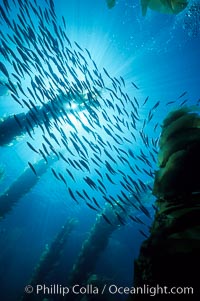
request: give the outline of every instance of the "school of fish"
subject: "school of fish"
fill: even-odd
[[[141,195],[151,190],[157,159],[159,137],[160,125],[154,119],[155,112],[161,105],[160,101],[156,101],[148,111],[146,118],[141,118],[140,112],[149,101],[149,96],[141,102],[135,96],[129,95],[126,91],[127,84],[123,77],[115,78],[104,68],[100,71],[88,49],[82,47],[76,42],[71,42],[67,35],[67,26],[64,17],[58,23],[53,0],[45,0],[41,7],[36,0],[3,0],[0,6],[1,27],[0,50],[1,56],[0,69],[4,77],[4,84],[8,89],[12,98],[20,107],[26,118],[27,146],[39,159],[43,158],[47,165],[50,157],[55,157],[57,161],[61,162],[62,170],[50,165],[51,177],[66,187],[66,199],[70,197],[77,204],[83,203],[91,209],[102,215],[108,224],[114,223],[103,212],[105,204],[109,205],[114,213],[119,224],[125,224],[128,218],[137,223],[142,224],[142,220],[131,213],[131,209],[138,210],[151,219],[150,213],[143,203]],[[31,160],[27,163],[37,177],[37,170]],[[23,127],[17,114],[15,114],[16,126]],[[133,92],[140,89],[133,81],[131,84]],[[152,129],[153,136],[144,131],[149,125]],[[40,136],[41,143],[36,142],[35,133]],[[73,109],[77,103],[80,110]],[[185,97],[186,92],[179,96],[179,98]],[[117,188],[117,194],[111,194]],[[171,100],[167,105],[176,102]]]

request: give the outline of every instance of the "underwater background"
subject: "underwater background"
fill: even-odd
[[[77,0],[55,1],[26,0],[1,1],[1,33],[0,116],[1,120],[0,139],[0,282],[1,300],[9,301],[20,300],[23,296],[25,286],[30,283],[35,268],[45,254],[51,255],[44,265],[44,274],[40,276],[41,283],[52,284],[70,285],[70,279],[74,274],[73,266],[80,258],[80,253],[84,246],[82,271],[78,264],[75,279],[81,279],[85,284],[91,275],[99,281],[130,287],[133,283],[133,264],[142,242],[148,235],[155,211],[153,204],[155,200],[151,193],[155,170],[158,168],[157,157],[162,122],[168,112],[185,105],[199,106],[200,66],[200,1],[189,1],[188,7],[178,15],[165,15],[149,9],[146,16],[142,16],[139,1],[127,0],[118,0],[112,10],[107,7],[106,1]],[[57,96],[70,91],[67,102],[61,98],[49,109],[45,104],[54,101]],[[34,300],[59,300],[59,296],[50,296],[46,295]],[[20,124],[20,113],[27,114],[31,109],[33,115],[23,115],[22,121],[28,125]],[[14,126],[9,122],[2,126],[10,115],[14,121]],[[117,295],[115,300],[125,300],[127,296]],[[62,229],[67,230],[60,240],[58,235]],[[90,92],[90,97],[86,95],[84,99],[79,95]],[[20,132],[9,139],[18,127]],[[44,107],[46,111],[39,112],[39,108]],[[66,106],[64,114],[60,106]],[[51,249],[53,241],[57,242]]]

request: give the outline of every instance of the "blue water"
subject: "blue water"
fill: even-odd
[[[139,131],[148,117],[149,110],[160,100],[159,106],[153,112],[153,118],[145,127],[145,133],[152,139],[157,139],[160,134],[162,121],[168,112],[179,107],[185,99],[187,105],[198,105],[200,80],[200,62],[199,58],[200,48],[200,8],[198,14],[188,16],[188,11],[192,5],[200,6],[200,1],[190,1],[189,7],[177,16],[171,15],[165,15],[149,10],[146,16],[142,18],[139,1],[118,0],[114,9],[108,9],[105,0],[69,0],[65,1],[57,0],[55,4],[55,10],[57,17],[57,24],[63,27],[62,16],[66,19],[66,34],[72,43],[76,41],[83,49],[87,48],[109,88],[110,82],[103,71],[104,67],[113,78],[122,76],[125,80],[127,86],[122,89],[132,97],[136,97],[140,105],[138,127]],[[69,236],[67,240],[57,266],[50,276],[50,284],[58,283],[64,285],[68,285],[68,276],[80,252],[82,245],[87,238],[97,218],[99,213],[88,208],[84,201],[77,197],[79,204],[75,204],[63,182],[55,180],[50,167],[47,171],[39,179],[29,192],[21,197],[12,209],[0,222],[0,284],[1,300],[8,301],[18,300],[23,296],[24,288],[30,281],[34,268],[38,263],[42,253],[49,246],[68,218],[74,217],[78,222]],[[151,205],[154,200],[150,191],[142,197],[142,201],[151,213],[151,219],[147,218],[142,211],[134,211],[133,207],[131,213],[142,219],[146,225],[137,224],[127,218],[126,225],[119,224],[110,236],[108,243],[96,259],[96,266],[92,273],[104,278],[117,285],[130,287],[133,283],[133,265],[144,237],[138,230],[143,230],[148,236],[148,230],[153,220],[154,212]],[[4,172],[0,185],[0,195],[4,194],[6,189],[23,173],[29,162],[33,164],[42,158],[27,147],[27,141],[31,143],[36,147],[43,142],[41,131],[35,130],[34,141],[27,134],[15,140],[10,144],[0,147],[0,164]],[[103,163],[99,169],[90,159],[89,164],[92,173],[82,172],[66,165],[62,160],[56,160],[51,167],[61,174],[66,167],[70,169],[76,179],[76,183],[65,172],[65,177],[69,186],[73,191],[86,189],[90,197],[94,196],[102,207],[106,206],[106,202],[99,191],[92,190],[82,178],[88,176],[96,182],[99,176],[93,171],[96,167],[104,176],[107,171]],[[11,97],[9,92],[2,89],[0,100],[0,118],[28,111],[26,107],[22,108]],[[150,156],[147,148],[142,141],[137,131],[135,132],[137,143],[135,143],[127,128],[124,136],[134,144],[125,143],[119,147],[126,152],[131,148],[134,154],[139,154],[141,148],[152,164],[152,171],[158,168]],[[113,149],[107,148],[112,156],[117,162],[117,166],[107,158],[102,149],[101,158],[103,162],[107,159],[114,168],[134,177],[130,172],[130,168],[117,159],[117,152]],[[104,182],[109,195],[116,197],[122,188],[120,182],[123,175],[119,174],[111,176],[116,185],[112,185],[105,177]],[[94,139],[73,119],[79,137],[86,137],[95,143]],[[138,172],[135,178],[151,184],[153,180],[142,172]],[[103,140],[115,144],[103,130],[96,126],[96,130]],[[9,33],[9,29],[3,17],[1,23],[1,30],[5,36]],[[1,55],[1,60],[7,68],[9,73],[13,72],[12,66]],[[136,161],[129,158],[132,166],[136,164],[141,169],[146,167],[140,160]],[[13,4],[10,14],[15,18],[19,1],[15,0],[16,8]],[[22,78],[24,90],[30,85],[30,78]],[[43,10],[47,5],[45,1],[36,0]],[[102,116],[97,110],[101,125],[106,124]],[[115,300],[126,300],[126,295],[118,296]],[[67,123],[64,129],[68,134],[71,129]],[[86,144],[90,158],[93,152]],[[178,98],[184,91],[188,91],[183,98]],[[6,77],[2,74],[0,80],[6,82]],[[142,106],[147,96],[149,96],[147,104]],[[130,111],[132,106],[128,103],[126,109]],[[66,151],[64,156],[72,158],[70,154]],[[132,81],[140,88],[133,88]],[[53,128],[54,135],[58,134],[57,130]],[[4,1],[0,0],[0,4],[4,7]],[[106,111],[110,114],[110,109],[104,107]],[[152,129],[159,123],[157,130]],[[79,116],[84,119],[82,111]],[[95,241],[98,243],[98,233]],[[73,44],[74,50],[78,48]],[[172,100],[173,104],[167,105]],[[59,147],[54,144],[59,152]],[[38,18],[34,17],[33,22]]]

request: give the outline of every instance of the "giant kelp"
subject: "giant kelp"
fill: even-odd
[[[15,179],[5,191],[1,194],[0,195],[0,219],[5,217],[19,201],[23,196],[30,192],[30,191],[37,183],[41,175],[45,173],[49,167],[56,159],[55,157],[50,160],[48,166],[44,160],[45,159],[40,160],[30,167],[25,168],[25,169],[18,178]],[[33,171],[37,170],[37,172],[35,175],[31,169],[32,166]]]
[[[58,263],[62,254],[63,254],[64,248],[65,245],[69,236],[77,223],[77,220],[73,219],[67,219],[66,223],[63,226],[54,239],[51,243],[52,244],[46,245],[46,246],[44,251],[40,258],[39,262],[35,268],[32,276],[29,282],[29,285],[33,285],[34,290],[38,284],[46,283],[45,282],[53,271]],[[26,293],[24,295],[21,300],[23,301],[28,300],[43,300],[43,297],[41,293],[39,296],[39,294],[34,293],[30,295]]]
[[[199,128],[200,124],[199,107],[185,107],[170,113],[163,122],[163,127],[160,142],[160,150],[158,155],[160,158],[160,168],[156,173],[153,192],[157,198],[156,202],[157,210],[154,221],[151,227],[149,238],[142,244],[139,256],[135,263],[134,271],[135,277],[134,282],[134,286],[142,286],[147,283],[154,288],[158,283],[160,287],[167,285],[167,290],[163,294],[170,294],[172,287],[182,287],[186,286],[190,289],[183,294],[188,294],[189,298],[193,300],[198,300],[199,284],[196,275],[200,267],[199,253],[200,249],[200,227],[199,223],[200,213],[200,188],[199,179],[200,161],[199,157],[200,149],[200,135]],[[130,300],[140,300],[140,295],[130,296]],[[156,296],[160,291],[155,290]],[[177,295],[175,289],[174,294]]]
[[[200,185],[198,179],[198,175],[200,164],[199,150],[200,140],[200,125],[199,108],[192,107],[190,108],[183,108],[169,114],[163,123],[163,129],[160,141],[160,150],[158,155],[160,167],[160,170],[156,172],[156,175],[153,192],[158,197],[162,197],[186,195],[194,193],[200,192]]]
[[[161,13],[168,14],[177,14],[181,12],[187,7],[188,3],[188,1],[186,0],[180,0],[182,1],[176,0],[169,0],[171,1],[165,0],[141,0],[142,13],[144,17],[145,16],[147,11],[147,8],[157,11]]]
[[[0,181],[1,181],[4,175],[4,171],[3,167],[0,166]]]

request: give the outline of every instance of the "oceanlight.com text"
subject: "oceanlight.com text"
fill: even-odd
[[[44,295],[59,295],[64,296],[69,294],[80,295],[103,295],[104,293],[114,295],[147,295],[151,296],[162,295],[193,295],[194,293],[193,287],[172,287],[156,285],[157,286],[151,286],[147,284],[142,286],[134,287],[126,287],[118,286],[114,284],[106,284],[102,287],[95,286],[90,284],[84,286],[82,285],[76,284],[72,286],[64,286],[57,284],[49,285],[47,286],[43,284],[39,284],[34,287],[30,285],[25,286],[25,291],[28,295],[33,293],[37,295],[41,294]]]
[[[175,287],[162,286],[158,285],[154,286],[147,285],[145,284],[146,285],[135,287],[118,287],[115,285],[110,285],[109,288],[109,293],[112,294],[123,294],[142,295],[148,295],[153,296],[163,294],[169,294],[174,295],[178,294],[178,295],[182,294],[191,295],[194,293],[193,288],[193,287]]]

